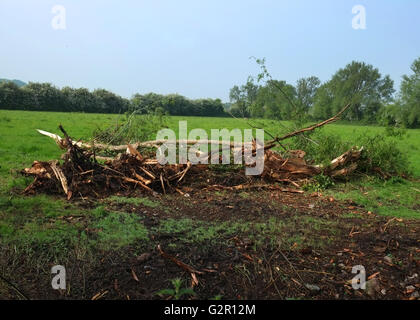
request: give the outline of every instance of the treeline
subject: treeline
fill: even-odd
[[[123,113],[136,111],[140,113],[155,113],[184,116],[226,116],[230,113],[237,117],[248,117],[284,120],[316,120],[330,118],[350,102],[351,106],[344,119],[384,125],[394,125],[412,128],[420,126],[420,57],[411,66],[412,74],[403,76],[400,91],[395,95],[394,83],[388,75],[384,76],[374,66],[361,62],[353,62],[336,72],[329,81],[323,83],[315,76],[301,79],[294,85],[282,81],[270,79],[261,85],[250,76],[243,86],[234,86],[230,91],[230,104],[223,104],[220,99],[202,99],[192,100],[178,94],[162,95],[153,93],[143,94],[135,94],[130,100],[103,89],[91,91],[85,88],[78,89],[67,87],[60,89],[49,83],[30,83],[21,87],[10,81],[0,82],[0,109],[73,112],[100,113]]]
[[[302,118],[317,120],[330,118],[350,102],[351,108],[345,115],[345,120],[353,120],[384,125],[397,125],[411,128],[420,127],[420,57],[411,66],[412,74],[403,76],[400,91],[395,95],[394,83],[388,75],[384,76],[374,66],[360,62],[353,62],[336,72],[329,81],[323,83],[315,76],[298,80],[295,86],[286,82],[270,79],[260,86],[251,76],[243,86],[234,86],[230,91],[230,98],[232,105],[230,112],[236,117],[249,117],[266,118],[282,120],[292,120]]]
[[[78,89],[67,87],[60,89],[49,83],[31,83],[21,87],[10,81],[0,83],[0,109],[43,111],[78,112],[95,113],[123,113],[136,111],[139,113],[152,113],[156,112],[164,114],[187,116],[226,116],[223,103],[220,99],[205,99],[191,100],[177,94],[163,95],[152,93],[143,95],[139,94],[135,94],[130,100],[103,89],[97,89],[92,92],[85,88],[78,88]]]
[[[176,94],[164,95],[150,93],[145,95],[137,94],[134,95],[130,102],[130,111],[136,110],[141,113],[152,113],[156,112],[182,116],[208,116],[212,117],[223,116],[227,116],[224,109],[224,105],[220,99],[204,99],[190,100],[181,95]]]

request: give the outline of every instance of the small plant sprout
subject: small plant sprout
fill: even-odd
[[[196,295],[196,294],[192,288],[182,288],[183,281],[179,278],[178,278],[171,280],[173,287],[174,288],[163,289],[155,293],[158,295],[162,297],[164,296],[168,296],[176,300],[180,300],[183,296],[192,296]]]

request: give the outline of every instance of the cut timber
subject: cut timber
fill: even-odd
[[[342,155],[331,161],[330,165],[323,170],[324,174],[331,176],[333,178],[345,177],[350,175],[356,170],[358,166],[358,162],[364,149],[362,146],[360,149],[353,148]],[[322,166],[316,166],[320,168]]]
[[[37,131],[41,134],[49,137],[55,140],[58,145],[60,145],[63,140],[60,136],[57,135],[43,130],[37,129]]]
[[[60,136],[43,130],[37,129],[37,131],[41,134],[49,137],[55,140],[56,144],[62,149],[67,149],[67,144],[66,139],[61,138]],[[88,146],[90,149],[90,145],[80,142],[78,142],[72,141],[73,144],[78,146],[79,147],[84,147]]]
[[[364,148],[362,147],[358,150],[351,149],[342,155],[331,161],[331,163],[329,166],[329,170],[334,170],[339,167],[347,164],[347,163],[355,161],[359,159]]]
[[[282,158],[282,156],[268,149],[265,154],[264,168],[263,177],[266,177],[275,181],[282,182],[293,180],[297,180],[301,178],[309,178],[318,174],[321,173],[321,169],[311,165],[308,165],[303,158]]]
[[[130,183],[134,183],[135,185],[139,185],[146,190],[150,192],[152,192],[154,191],[140,181],[138,180],[133,179],[128,177],[123,177],[123,180]]]
[[[54,173],[58,181],[60,181],[60,182],[65,194],[69,197],[71,197],[71,193],[69,193],[68,185],[67,184],[67,180],[64,174],[60,168],[58,166],[57,168],[57,163],[58,162],[54,161],[50,163],[50,166]]]
[[[330,172],[330,174],[329,175],[334,178],[335,177],[339,177],[348,176],[354,172],[357,168],[358,167],[357,163],[353,163],[348,166],[348,167]]]
[[[143,161],[143,158],[136,148],[135,149],[132,145],[128,144],[127,145],[127,153],[132,155],[136,157],[138,161]]]
[[[282,143],[279,141],[313,130],[336,120],[349,107],[347,106],[334,117],[309,127],[292,132],[265,144],[264,148],[264,169],[260,176],[245,177],[246,161],[242,160],[242,167],[235,166],[226,170],[216,170],[205,162],[193,165],[189,160],[186,164],[171,164],[161,165],[156,159],[147,158],[148,150],[141,154],[138,149],[141,146],[157,147],[162,144],[183,144],[189,146],[189,151],[198,153],[197,144],[215,144],[220,147],[208,154],[202,155],[198,159],[223,158],[223,150],[231,150],[234,156],[238,151],[246,156],[253,155],[264,146],[256,140],[238,146],[234,141],[194,140],[161,140],[141,142],[119,146],[74,142],[60,124],[64,137],[41,130],[38,132],[53,139],[60,147],[68,151],[62,155],[63,162],[34,162],[33,167],[22,170],[23,174],[34,177],[34,182],[25,189],[25,193],[33,193],[37,191],[66,193],[68,200],[74,195],[99,197],[105,197],[112,194],[131,194],[135,192],[167,193],[176,192],[188,196],[195,190],[200,191],[220,188],[234,191],[257,188],[266,188],[282,192],[303,193],[300,189],[308,180],[322,173],[336,179],[350,176],[359,166],[359,162],[367,160],[361,157],[364,148],[353,148],[333,160],[327,165],[315,165],[305,159],[305,150],[287,150],[282,154],[274,152],[271,148]],[[110,152],[104,152],[107,157],[95,155],[102,151],[122,151],[114,157],[109,156]],[[105,160],[101,164],[96,160]]]
[[[134,169],[132,169],[132,171],[133,175],[137,178],[136,179],[140,180],[143,184],[148,185],[152,183],[152,180],[147,179],[143,177],[137,173],[136,173]]]
[[[32,168],[25,168],[23,171],[23,173],[27,175],[40,176],[46,176],[47,178],[51,178],[51,176],[46,168],[49,165],[47,164],[49,163],[45,162],[34,161],[31,167]]]
[[[93,148],[105,150],[115,151],[119,151],[130,150],[130,152],[139,148],[140,147],[158,147],[163,144],[184,144],[188,145],[205,144],[210,144],[228,146],[235,148],[235,142],[231,141],[205,140],[152,140],[150,141],[132,143],[129,148],[125,145],[111,145],[96,143],[92,145],[81,141],[77,142],[72,140],[73,145],[77,145],[79,147],[89,149]],[[47,136],[54,139],[59,146],[64,149],[66,148],[65,140],[58,135],[43,130],[37,129],[40,134]],[[252,145],[254,142],[245,142],[244,145]]]

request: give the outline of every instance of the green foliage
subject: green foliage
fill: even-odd
[[[31,182],[31,178],[20,178],[18,173],[22,168],[31,166],[34,160],[47,161],[53,159],[59,159],[62,151],[58,149],[55,143],[38,134],[35,129],[40,128],[51,132],[58,133],[57,124],[61,122],[71,135],[76,139],[90,140],[93,129],[98,125],[106,126],[116,122],[120,115],[71,113],[67,114],[52,112],[30,112],[7,110],[0,110],[0,118],[4,116],[11,120],[0,127],[0,192],[0,215],[5,212],[13,225],[32,218],[33,214],[45,216],[45,212],[49,217],[71,214],[73,209],[64,208],[68,202],[49,197],[10,197],[20,191]],[[353,146],[362,146],[360,136],[371,136],[379,134],[383,135],[386,140],[392,141],[409,159],[408,169],[413,172],[413,177],[417,180],[420,175],[420,129],[406,129],[407,133],[402,140],[385,133],[385,128],[374,126],[363,126],[346,123],[335,123],[315,131],[315,135],[305,136],[319,144],[327,136],[339,136],[341,141],[344,145],[341,151],[339,147],[335,152],[328,154],[333,148],[328,147],[319,152],[317,156],[313,156],[319,146],[305,138],[301,141],[308,143],[308,147],[301,145],[304,150],[308,152],[307,159],[317,159],[314,163],[323,163],[323,154],[327,153],[326,162],[348,150]],[[231,118],[216,118],[188,117],[188,129],[203,128],[209,133],[212,128],[226,128],[230,130],[234,128],[244,129],[249,127],[245,121]],[[253,122],[273,133],[277,134],[276,130],[288,131],[284,127],[290,127],[291,122],[262,119]],[[406,206],[415,206],[415,198],[412,203],[393,206],[387,214],[392,215],[392,210],[396,215],[406,211],[406,215],[413,214],[414,211],[407,211]],[[403,195],[419,195],[418,191],[397,183],[394,192]],[[185,117],[168,117],[169,127],[176,130],[179,120],[185,120]],[[286,145],[292,149],[300,149],[288,141]],[[418,181],[411,186],[420,191]],[[361,190],[357,190],[361,198],[366,197]],[[396,132],[404,129],[395,128]],[[381,185],[380,189],[388,189]]]
[[[196,295],[196,294],[192,288],[182,288],[183,281],[179,278],[178,278],[171,280],[172,286],[173,284],[173,289],[163,289],[155,293],[156,295],[163,296],[169,296],[175,299],[175,300],[179,300],[184,296],[192,296]]]
[[[420,57],[413,62],[411,69],[413,74],[409,76],[407,75],[403,76],[403,80],[401,84],[400,97],[402,108],[403,116],[403,120],[405,125],[410,128],[419,127],[420,125]]]
[[[384,186],[393,185],[403,184],[407,184],[407,180],[404,179],[400,176],[394,176],[384,182]]]
[[[254,109],[261,108],[264,112],[264,117],[270,119],[285,120],[296,119],[298,115],[301,110],[297,109],[296,104],[291,104],[289,100],[284,96],[287,95],[291,100],[296,100],[296,92],[295,88],[291,85],[286,83],[285,81],[269,80],[265,86],[265,90],[262,90],[258,96]]]
[[[306,114],[310,111],[313,106],[317,92],[321,84],[320,79],[314,76],[306,78],[302,78],[297,81],[296,90],[297,100],[297,104],[302,111],[302,113]]]
[[[393,82],[388,75],[383,77],[379,72],[379,70],[370,65],[360,62],[353,61],[344,68],[337,71],[330,81],[329,81],[322,86],[316,96],[314,105],[313,116],[317,119],[325,119],[330,117],[337,113],[346,105],[350,103],[351,107],[344,117],[349,120],[363,120],[367,122],[376,122],[376,116],[383,105],[390,102],[394,91],[393,86]]]
[[[406,130],[401,128],[388,127],[381,133],[357,135],[353,141],[344,138],[338,134],[326,133],[322,130],[316,131],[293,139],[291,148],[304,150],[306,154],[305,158],[310,162],[327,166],[331,160],[339,156],[356,145],[365,147],[362,157],[357,170],[371,174],[376,172],[376,168],[380,168],[384,172],[390,174],[409,174],[409,163],[408,156],[399,146],[406,137]]]
[[[379,114],[378,119],[379,123],[383,125],[390,125],[402,127],[413,128],[420,127],[420,57],[412,63],[411,69],[413,73],[410,75],[404,75],[399,94],[398,98],[394,104],[391,104],[382,108]]]
[[[337,134],[325,133],[325,131],[320,130],[311,133],[296,137],[292,141],[292,145],[290,146],[292,149],[303,150],[306,152],[305,159],[313,163],[318,164],[322,164],[326,165],[333,159],[347,151],[352,147],[351,143],[344,141],[342,137]]]
[[[294,86],[286,83],[285,81],[274,80],[265,65],[265,59],[255,59],[256,63],[260,66],[261,71],[257,78],[258,82],[265,81],[265,85],[260,87],[256,95],[255,102],[249,107],[253,116],[262,116],[266,118],[281,120],[282,119],[295,120],[299,118],[303,120],[305,113],[304,107],[298,103],[296,90]],[[303,91],[301,85],[301,98],[303,98]]]
[[[404,139],[407,135],[408,134],[406,129],[392,126],[389,126],[385,127],[385,136],[388,137],[392,137],[399,138],[400,140]]]
[[[283,81],[273,80],[265,65],[265,59],[254,59],[261,68],[261,72],[258,76],[258,81],[265,80],[265,85],[259,86],[253,84],[253,79],[249,78],[246,84],[240,87],[234,85],[229,94],[234,106],[232,109],[239,115],[265,118],[297,121],[298,125],[304,123],[310,117],[317,119],[327,119],[340,111],[349,102],[351,106],[345,117],[349,120],[362,120],[369,123],[375,123],[384,106],[391,101],[394,90],[392,81],[389,76],[383,76],[373,66],[360,62],[353,61],[344,68],[337,71],[330,81],[321,85],[321,81],[316,77],[311,77],[299,79],[295,87]],[[383,120],[389,118],[389,115],[383,115]]]
[[[398,145],[398,141],[401,141],[402,137],[394,138],[389,138],[384,134],[378,134],[374,135],[366,135],[359,137],[360,145],[364,146],[366,152],[364,153],[363,160],[359,169],[369,172],[375,172],[375,168],[379,168],[384,172],[390,174],[409,174],[409,163],[407,154],[403,152]]]
[[[8,109],[15,110],[80,112],[93,113],[122,113],[135,111],[139,114],[159,114],[157,113],[176,115],[205,116],[226,116],[223,103],[220,99],[206,99],[190,100],[178,94],[162,95],[151,93],[145,95],[135,94],[131,100],[126,99],[109,91],[102,89],[97,89],[92,92],[85,88],[76,88],[64,87],[61,90],[49,83],[37,83],[31,82],[27,85],[20,87],[13,82],[9,81],[0,82],[0,109]]]
[[[19,86],[12,82],[7,82],[0,83],[0,108],[7,109],[21,109],[25,105],[25,101],[24,92]]]
[[[296,87],[283,81],[275,80],[272,78],[265,65],[265,59],[254,59],[261,69],[261,73],[257,76],[257,82],[265,80],[265,84],[259,85],[255,84],[253,78],[249,76],[245,85],[239,86],[235,85],[230,91],[230,100],[232,104],[231,113],[236,117],[243,117],[264,118],[282,120],[293,120],[300,124],[305,122],[314,102],[314,98],[321,83],[317,77],[311,77],[299,79],[297,83]]]
[[[178,94],[162,95],[153,93],[143,94],[135,94],[130,101],[102,88],[91,92],[85,88],[76,88],[65,87],[60,90],[49,83],[30,83],[23,86],[20,82],[0,81],[0,109],[35,110],[98,113],[116,113],[135,112],[139,114],[164,114],[180,116],[227,116],[227,111],[236,117],[248,117],[284,120],[294,120],[299,126],[310,118],[325,119],[335,114],[349,102],[351,106],[344,119],[412,128],[420,127],[420,57],[410,66],[414,74],[404,75],[398,99],[393,104],[393,82],[388,75],[384,76],[374,66],[361,62],[352,62],[336,72],[330,80],[322,85],[317,77],[300,78],[294,86],[280,80],[273,79],[267,70],[264,59],[255,59],[262,69],[255,82],[251,76],[243,86],[235,85],[230,91],[230,104],[223,104],[220,99],[206,99],[190,100]],[[265,79],[265,85],[256,84]]]
[[[390,104],[381,108],[377,116],[378,123],[383,126],[390,127],[401,127],[405,125],[404,122],[404,114],[402,109],[398,102],[393,104]]]
[[[159,130],[167,127],[168,123],[167,116],[160,114],[147,114],[141,115],[136,112],[126,115],[126,119],[115,123],[115,124],[104,129],[98,127],[93,134],[95,141],[103,143],[116,145],[121,144],[138,142],[142,141],[153,140],[156,138],[156,134]]]
[[[252,77],[248,77],[246,84],[240,87],[236,85],[230,90],[229,98],[232,105],[230,111],[235,117],[239,117],[244,118],[249,117],[253,111],[251,111],[252,106],[256,100],[260,89],[260,87],[254,83],[254,79]]]
[[[40,110],[51,111],[56,110],[57,106],[62,105],[64,101],[64,97],[61,91],[50,83],[37,83],[31,82],[21,89],[25,99],[24,104],[28,110]]]
[[[304,185],[303,189],[306,191],[311,191],[320,192],[330,188],[334,186],[335,184],[333,180],[328,176],[321,174],[320,174],[312,178],[310,182]]]
[[[131,100],[131,105],[129,109],[130,113],[134,111],[139,114],[154,114],[161,113],[159,114],[177,115],[200,116],[224,116],[226,115],[222,101],[219,99],[204,99],[190,100],[181,95],[177,94],[161,95],[153,93],[149,93],[144,95],[139,94],[135,94]]]
[[[49,83],[39,83],[31,82],[28,84],[20,87],[12,82],[2,82],[0,85],[0,109],[25,110],[29,110],[34,111],[38,110],[49,111],[78,111],[92,113],[115,113],[124,112],[128,109],[129,101],[108,91],[101,89],[96,90],[92,92],[84,88],[74,89],[69,87],[65,87],[61,90]]]

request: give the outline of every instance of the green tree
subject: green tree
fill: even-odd
[[[259,99],[253,109],[254,113],[261,113],[261,107],[264,111],[264,117],[278,119],[291,119],[296,120],[302,117],[302,111],[297,105],[296,94],[296,90],[294,86],[286,83],[285,81],[274,80],[265,65],[265,59],[259,59],[252,57],[260,67],[261,71],[258,75],[258,82],[265,81],[264,91],[259,95]]]
[[[400,103],[401,103],[404,122],[406,126],[412,128],[416,127],[420,127],[420,57],[414,61],[411,66],[411,69],[413,73],[412,75],[404,75],[400,90]]]
[[[85,88],[77,88],[65,87],[60,90],[54,86],[48,83],[31,83],[21,88],[11,81],[0,81],[0,108],[7,109],[16,109],[54,111],[73,112],[102,113],[117,113],[156,114],[164,115],[165,114],[185,116],[226,116],[224,105],[220,99],[203,99],[191,100],[181,95],[177,94],[162,95],[153,93],[149,93],[144,95],[136,94],[129,100],[104,89],[97,89],[92,92]]]
[[[248,77],[246,84],[240,87],[236,85],[231,89],[229,95],[232,106],[230,110],[234,116],[243,117],[250,117],[250,108],[252,104],[256,101],[259,89],[258,85],[254,83],[254,79],[252,77]]]
[[[352,106],[346,114],[346,118],[350,120],[364,120],[370,122],[376,121],[377,114],[382,106],[392,101],[392,97],[394,92],[393,83],[389,76],[382,76],[379,71],[371,65],[360,62],[353,61],[344,68],[337,71],[330,81],[320,88],[316,96],[314,105],[314,116],[317,118],[324,118],[329,117],[338,112],[349,102]]]
[[[43,110],[48,111],[59,110],[63,109],[64,101],[61,91],[50,83],[37,83],[31,82],[25,86],[20,89],[25,97],[25,100],[24,104],[28,110]]]
[[[106,112],[106,105],[102,99],[85,88],[79,88],[75,89],[67,87],[62,90],[66,100],[66,105],[65,110],[70,111],[76,111],[90,113],[102,113]]]
[[[306,78],[302,78],[297,81],[296,89],[296,93],[297,105],[301,108],[303,112],[308,113],[313,106],[316,94],[321,84],[320,79],[314,76]]]
[[[326,119],[330,117],[333,113],[334,93],[333,89],[330,83],[325,83],[318,89],[316,94],[314,98],[314,103],[312,112],[312,116],[317,119]]]
[[[399,127],[404,125],[405,123],[404,115],[404,111],[399,102],[398,100],[397,102],[383,107],[379,112],[378,115],[378,122],[380,125],[387,126],[397,126]]]
[[[139,94],[137,93],[132,97],[131,102],[131,111],[135,111],[144,114],[148,113],[152,113],[158,108],[163,108],[163,102],[164,96],[159,94],[152,93],[148,93],[144,95]]]
[[[168,113],[172,115],[193,115],[194,111],[198,111],[193,109],[193,103],[185,97],[181,95],[177,94],[171,94],[164,96],[161,103],[162,103],[162,108]]]
[[[25,96],[21,89],[14,82],[8,81],[0,83],[0,108],[5,109],[24,109]]]
[[[96,89],[93,93],[96,99],[101,100],[104,108],[102,112],[111,113],[123,113],[127,111],[128,111],[128,109],[129,101],[109,91],[102,89]]]
[[[162,95],[151,93],[145,95],[135,94],[131,100],[130,110],[138,113],[147,114],[152,114],[158,112],[172,115],[187,116],[224,116],[226,115],[222,101],[219,99],[203,99],[191,100],[181,95],[177,94]]]
[[[267,91],[265,95],[264,110],[264,117],[272,119],[285,120],[295,119],[298,115],[299,110],[296,109],[296,90],[292,84],[288,84],[284,81],[274,80],[269,80],[266,84]]]

